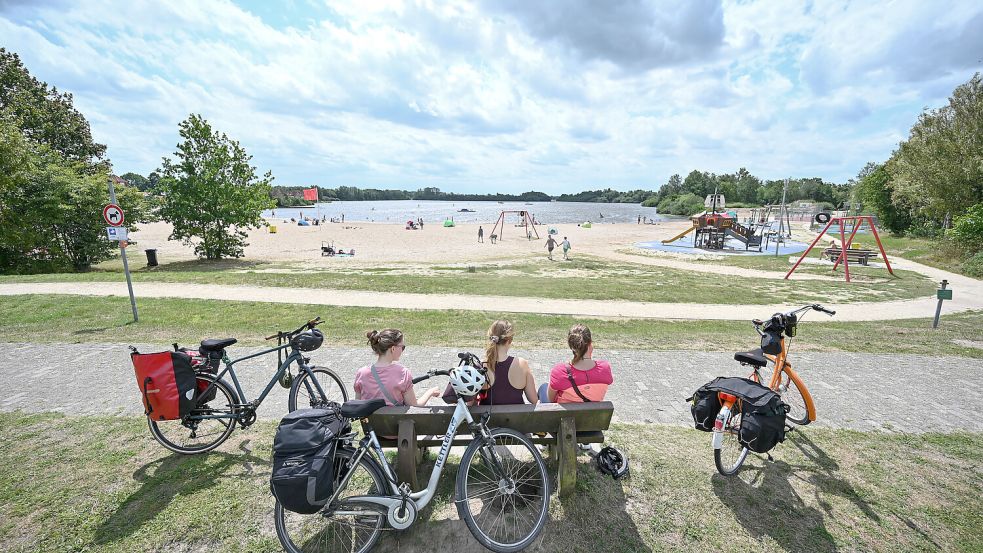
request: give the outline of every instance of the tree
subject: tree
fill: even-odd
[[[135,187],[141,191],[146,191],[150,189],[151,185],[149,179],[139,174],[131,172],[129,172],[119,176],[131,186]]]
[[[89,124],[83,115],[74,108],[71,94],[63,93],[30,75],[17,54],[0,47],[0,110],[7,113],[28,141],[45,145],[62,155],[67,161],[81,163],[85,173],[93,174],[108,169],[108,160],[104,159],[106,146],[93,141]]]
[[[208,122],[199,115],[192,114],[178,126],[183,141],[177,145],[176,162],[164,157],[159,173],[161,177],[158,186],[161,197],[160,217],[174,225],[170,239],[179,239],[189,245],[194,245],[196,254],[207,259],[220,259],[224,257],[242,257],[248,229],[262,226],[261,211],[275,207],[270,195],[271,172],[267,172],[261,179],[256,176],[256,168],[248,164],[251,158],[240,145],[225,134],[214,131]]]
[[[910,132],[909,139],[901,143],[888,164],[894,186],[893,200],[899,204],[906,204],[937,220],[960,214],[983,200],[983,79],[978,72],[966,83],[955,89],[946,106],[922,113]]]
[[[899,208],[892,199],[893,189],[889,173],[883,165],[868,164],[860,173],[854,192],[855,199],[861,203],[862,210],[876,214],[881,225],[898,234],[903,233],[911,224],[911,217],[907,210]]]

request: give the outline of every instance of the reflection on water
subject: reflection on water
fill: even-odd
[[[647,208],[637,204],[616,204],[569,202],[483,202],[392,200],[358,202],[354,201],[323,203],[307,208],[280,208],[262,213],[264,217],[279,219],[299,218],[301,214],[307,217],[341,218],[343,213],[346,221],[387,222],[399,225],[422,217],[425,223],[438,224],[451,217],[455,222],[493,224],[503,210],[528,211],[542,224],[580,223],[588,221],[595,223],[636,223],[639,217],[657,221],[674,219],[658,215],[656,208]],[[511,214],[506,221],[513,223],[518,221],[519,215]],[[459,212],[463,208],[474,212]]]

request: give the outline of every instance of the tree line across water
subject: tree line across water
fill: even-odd
[[[82,270],[111,257],[117,244],[105,239],[101,209],[109,200],[107,185],[111,167],[104,145],[94,142],[87,119],[73,107],[72,96],[32,77],[17,55],[0,47],[0,273]],[[983,88],[979,74],[955,90],[947,106],[923,112],[909,134],[885,163],[866,165],[855,180],[840,185],[817,178],[790,179],[785,200],[809,199],[836,208],[850,202],[852,210],[873,213],[894,233],[933,236],[946,248],[965,259],[967,272],[983,276]],[[172,224],[171,238],[193,246],[198,255],[209,259],[242,256],[247,230],[262,225],[261,211],[280,205],[302,202],[302,187],[274,187],[271,173],[259,175],[239,142],[216,130],[199,115],[192,114],[179,125],[180,140],[173,155],[147,177],[134,173],[123,173],[124,183],[117,187],[117,201],[126,212],[127,226],[160,219]],[[762,180],[743,168],[734,173],[721,175],[693,170],[684,178],[674,175],[657,190],[616,191],[610,188],[556,196],[534,191],[517,194],[458,194],[427,187],[415,191],[364,189],[352,186],[317,188],[320,200],[346,200],[567,201],[639,204],[658,207],[660,212],[687,215],[703,210],[703,197],[715,191],[726,195],[728,206],[775,204],[781,199],[784,180]]]

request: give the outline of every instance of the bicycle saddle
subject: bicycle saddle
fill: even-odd
[[[763,367],[767,365],[767,359],[763,356],[763,352],[761,348],[758,348],[753,350],[745,352],[738,352],[734,354],[734,359],[739,362],[758,367]]]
[[[386,400],[379,398],[366,400],[350,400],[345,402],[341,408],[341,416],[351,419],[358,419],[367,417],[376,411],[386,406]]]
[[[223,339],[210,339],[202,340],[200,344],[199,351],[205,351],[203,352],[213,351],[217,352],[223,350],[227,347],[236,343],[237,343],[237,339],[233,338],[225,338]]]

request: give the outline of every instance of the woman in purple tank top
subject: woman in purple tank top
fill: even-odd
[[[485,365],[489,368],[487,375],[489,382],[486,392],[486,398],[481,400],[482,405],[523,404],[523,394],[530,404],[535,404],[539,401],[534,378],[532,374],[527,360],[508,355],[514,336],[514,329],[510,322],[503,320],[493,322],[487,333],[489,341],[486,351]]]

